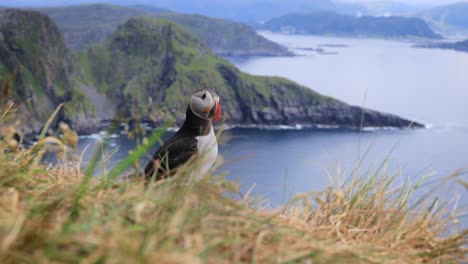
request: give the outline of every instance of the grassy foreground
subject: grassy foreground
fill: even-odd
[[[2,263],[248,263],[461,263],[467,260],[465,247],[467,231],[455,232],[448,236],[443,233],[453,221],[451,208],[437,207],[432,200],[421,199],[410,205],[408,201],[418,185],[394,187],[392,183],[395,176],[382,169],[363,177],[357,177],[338,188],[330,188],[319,193],[298,196],[286,206],[272,210],[261,210],[247,197],[236,200],[228,197],[238,194],[236,185],[220,177],[206,176],[202,181],[194,182],[186,178],[186,167],[171,179],[146,185],[140,180],[113,180],[120,170],[112,169],[100,177],[91,176],[98,163],[93,162],[84,169],[79,160],[70,161],[66,158],[56,166],[41,164],[40,160],[46,149],[67,154],[70,145],[76,144],[76,135],[63,125],[62,134],[56,137],[42,137],[33,148],[21,149],[7,132],[15,129],[5,126],[0,146],[0,259]],[[128,159],[117,165],[117,169],[135,162],[133,153]],[[0,114],[0,127],[7,110]],[[139,154],[143,149],[137,149],[134,153]]]

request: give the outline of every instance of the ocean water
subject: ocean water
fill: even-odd
[[[418,195],[429,193],[441,196],[443,200],[458,201],[460,207],[467,207],[468,197],[466,190],[454,180],[447,182],[436,191],[432,190],[442,179],[455,173],[468,171],[468,53],[440,50],[412,48],[413,43],[370,39],[356,39],[285,35],[262,33],[266,37],[288,47],[298,55],[294,57],[268,57],[228,58],[243,71],[257,75],[280,76],[288,78],[324,94],[329,95],[349,103],[395,114],[428,124],[428,129],[419,129],[360,131],[343,129],[298,129],[294,128],[271,130],[237,128],[228,130],[224,134],[229,140],[219,147],[225,163],[218,169],[218,173],[225,173],[229,179],[239,182],[244,193],[252,187],[252,193],[262,197],[272,206],[277,206],[298,193],[324,190],[327,185],[345,180],[353,171],[361,159],[360,175],[371,169],[377,169],[385,160],[389,160],[388,172],[397,174],[397,182],[416,181],[429,175],[433,183],[419,188]],[[109,165],[125,157],[134,146],[134,142],[121,135],[114,135],[110,140],[111,147],[118,148]],[[97,137],[81,138],[80,149],[95,142]],[[459,178],[468,182],[467,174],[463,174]]]
[[[348,103],[399,115],[403,117],[419,121],[427,125],[428,129],[408,130],[354,131],[344,130],[274,131],[246,130],[232,132],[238,137],[225,148],[225,156],[233,158],[240,153],[254,157],[226,167],[233,177],[237,177],[247,185],[256,183],[255,189],[274,203],[279,203],[294,193],[320,189],[330,182],[328,175],[350,175],[364,152],[369,151],[361,165],[362,171],[375,167],[389,157],[390,167],[403,181],[408,178],[414,180],[430,175],[435,182],[455,173],[468,171],[468,54],[447,50],[413,48],[412,42],[371,39],[359,39],[276,34],[261,32],[265,37],[287,47],[299,56],[292,57],[229,58],[242,71],[258,75],[286,77],[326,95],[332,96]],[[467,191],[454,181],[449,181],[435,192],[446,200],[459,199],[460,203],[466,205],[468,201]],[[429,185],[420,193],[431,192],[436,184]],[[464,174],[458,177],[466,181],[468,177]],[[287,193],[282,187],[286,184]]]

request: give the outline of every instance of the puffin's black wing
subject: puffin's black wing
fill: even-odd
[[[159,148],[153,156],[152,160],[146,165],[145,170],[145,179],[150,180],[156,172],[156,180],[159,180],[166,176],[169,170],[173,170],[177,168],[185,163],[193,156],[197,153],[197,146],[198,142],[196,138],[192,137],[179,137],[175,136],[168,140],[164,145]]]

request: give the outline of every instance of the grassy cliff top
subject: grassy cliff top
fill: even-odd
[[[436,205],[437,200],[425,199],[415,201],[411,194],[421,183],[393,187],[394,174],[383,169],[372,172],[362,177],[355,176],[344,185],[309,194],[298,195],[286,205],[271,210],[263,209],[247,194],[240,193],[235,183],[227,181],[218,176],[207,175],[199,182],[187,178],[188,172],[196,169],[198,165],[194,163],[180,169],[173,178],[154,183],[146,184],[137,178],[117,180],[131,164],[136,165],[152,144],[158,140],[161,130],[150,136],[147,145],[141,145],[127,158],[97,177],[93,176],[95,170],[107,158],[98,151],[88,164],[80,164],[78,155],[71,150],[77,139],[76,135],[62,124],[60,137],[43,137],[30,150],[19,147],[11,132],[15,131],[14,127],[3,127],[4,120],[15,106],[8,104],[0,109],[0,123],[2,127],[0,145],[0,255],[3,263],[69,262],[116,263],[462,263],[466,258],[466,230],[444,233],[457,217],[451,208]],[[45,150],[55,151],[65,158],[54,167],[41,162]]]

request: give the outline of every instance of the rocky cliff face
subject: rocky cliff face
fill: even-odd
[[[216,56],[188,32],[173,22],[146,18],[134,18],[119,27],[103,45],[94,47],[80,54],[80,60],[88,75],[101,91],[107,93],[121,109],[125,109],[124,117],[139,116],[157,123],[172,117],[179,124],[183,121],[188,98],[194,91],[207,88],[216,90],[220,94],[226,121],[231,124],[242,125],[316,125],[320,124],[353,127],[359,127],[361,123],[362,109],[319,94],[307,88],[282,78],[258,77],[242,73],[228,62]],[[369,110],[364,110],[364,126],[384,126],[403,127],[408,126],[411,122],[392,115],[388,115]]]
[[[285,79],[268,77],[258,77],[245,74],[232,67],[224,65],[218,65],[217,70],[222,75],[230,89],[235,93],[226,99],[238,102],[236,109],[230,113],[228,120],[233,124],[248,125],[260,124],[265,125],[328,125],[359,128],[361,124],[366,127],[408,127],[412,122],[396,116],[349,105],[330,97],[323,96],[307,88]],[[421,124],[414,124],[415,127]]]
[[[93,125],[97,126],[98,121],[95,116],[93,106],[89,104],[86,96],[80,88],[79,72],[74,63],[73,56],[65,45],[61,34],[57,27],[47,16],[34,12],[6,9],[0,11],[0,73],[3,78],[16,70],[15,82],[12,86],[13,98],[19,104],[26,104],[20,113],[24,122],[23,127],[26,133],[36,133],[41,130],[42,125],[60,103],[66,103],[58,118],[74,123],[83,130]]]

